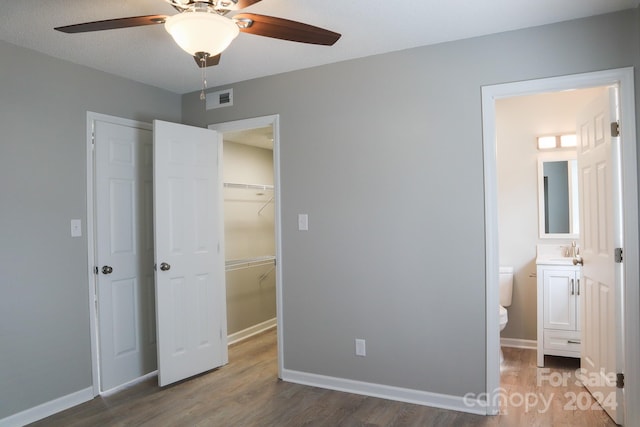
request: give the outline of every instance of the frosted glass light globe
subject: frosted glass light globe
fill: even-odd
[[[188,53],[193,56],[199,52],[204,52],[214,56],[224,51],[239,33],[239,28],[233,20],[214,13],[195,11],[193,12],[185,12],[168,17],[165,23],[165,28],[179,46]]]

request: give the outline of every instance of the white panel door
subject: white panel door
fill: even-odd
[[[98,321],[101,390],[105,391],[137,378],[156,369],[156,346],[153,261],[152,194],[152,135],[151,130],[96,120],[94,130],[95,134],[96,238]]]
[[[581,244],[583,261],[582,274],[584,289],[581,293],[582,315],[582,341],[581,368],[586,370],[586,387],[617,424],[622,422],[622,390],[616,388],[616,373],[621,372],[617,356],[621,351],[617,346],[616,335],[618,328],[622,328],[622,312],[616,296],[621,291],[620,275],[615,273],[620,265],[614,262],[614,248],[621,244],[618,231],[614,226],[617,218],[621,218],[619,175],[619,159],[613,142],[618,143],[617,138],[611,138],[610,119],[617,109],[610,107],[610,96],[606,90],[577,117],[579,183],[581,194],[580,221],[582,225]],[[616,94],[612,91],[611,99],[616,99]]]
[[[227,348],[224,344],[226,311],[224,284],[224,259],[222,249],[221,186],[218,169],[218,139],[216,131],[154,120],[154,210],[156,277],[156,299],[159,385],[163,386],[220,366],[227,361]]]

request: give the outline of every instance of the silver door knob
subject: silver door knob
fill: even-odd
[[[171,267],[170,264],[164,262],[160,264],[160,270],[162,271],[166,271],[170,270]]]
[[[110,266],[106,265],[102,267],[102,273],[106,275],[107,274],[111,274],[113,272],[113,268]]]

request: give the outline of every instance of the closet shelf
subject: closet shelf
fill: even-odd
[[[273,191],[274,187],[273,185],[251,184],[240,183],[224,182],[224,187],[227,188],[248,189],[257,190],[261,190],[265,191],[268,190]]]
[[[248,268],[269,265],[275,265],[276,256],[260,256],[258,257],[248,258],[229,260],[225,262],[225,271],[233,271]]]

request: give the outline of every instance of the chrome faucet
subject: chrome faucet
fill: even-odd
[[[583,264],[583,260],[579,252],[579,248],[576,248],[575,253],[573,260],[573,265],[578,265],[582,266]]]

